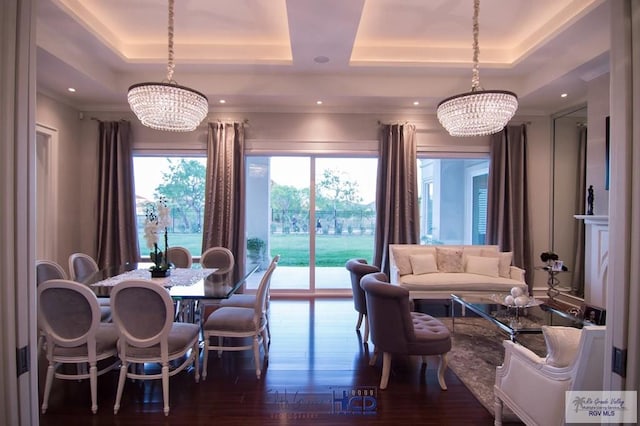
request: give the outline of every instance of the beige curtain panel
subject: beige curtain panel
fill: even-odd
[[[531,292],[532,284],[531,280],[532,274],[530,260],[530,236],[528,212],[527,191],[527,143],[526,124],[514,126],[507,126],[500,132],[490,136],[490,162],[488,182],[487,233],[487,243],[499,245],[501,251],[513,251],[513,265],[525,269],[529,286]]]
[[[414,244],[419,243],[419,216],[417,174],[417,149],[415,137],[415,126],[411,124],[390,124],[381,126],[379,137],[379,154],[377,180],[376,205],[376,223],[374,257],[374,264],[389,275],[389,244]]]
[[[100,268],[115,266],[129,262],[137,262],[139,258],[139,252],[136,223],[135,194],[133,172],[133,161],[130,137],[130,124],[127,120],[113,122],[99,122],[99,131],[98,188],[97,252],[96,261]]]
[[[240,273],[244,273],[244,260],[246,251],[244,242],[245,226],[245,212],[244,208],[245,188],[244,131],[244,123],[226,123],[216,122],[208,124],[207,161],[207,172],[205,194],[205,202],[202,252],[211,247],[225,247],[233,252]]]

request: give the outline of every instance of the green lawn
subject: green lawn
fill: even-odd
[[[373,255],[374,235],[316,235],[316,266],[343,266],[349,258],[363,258],[371,262]],[[280,254],[281,258],[279,265],[288,266],[308,266],[309,258],[309,235],[295,235],[291,234],[285,235],[276,234],[270,236],[271,255]]]
[[[316,235],[316,252],[317,266],[343,266],[349,258],[363,258],[370,262],[373,257],[373,251],[374,239],[373,235]],[[276,254],[281,254],[280,266],[308,266],[309,252],[309,236],[305,234],[275,234],[270,236],[270,257]],[[201,252],[201,234],[189,233],[179,233],[169,235],[169,246],[185,246],[194,256],[199,256]],[[142,256],[148,256],[149,250],[144,239],[140,233],[139,240]]]

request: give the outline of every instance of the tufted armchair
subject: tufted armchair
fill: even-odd
[[[501,425],[503,404],[509,407],[526,425],[563,425],[565,418],[565,391],[578,390],[602,390],[603,376],[605,326],[587,326],[582,329],[556,326],[546,326],[542,328],[547,348],[547,357],[541,358],[525,347],[510,341],[504,341],[505,356],[503,365],[496,368],[496,379],[494,388],[495,400],[495,426]]]
[[[432,355],[438,355],[440,359],[438,371],[438,379],[441,389],[446,390],[444,375],[447,365],[447,354],[451,348],[451,340],[449,331],[440,321],[428,315],[410,311],[409,293],[406,289],[387,283],[388,279],[385,273],[372,273],[364,276],[361,281],[361,286],[365,290],[371,336],[375,349],[374,354],[370,361],[370,365],[375,364],[378,352],[383,352],[383,368],[380,389],[387,388],[390,371],[391,359],[393,354],[417,355],[422,357],[422,361],[426,364],[426,357]]]
[[[367,308],[365,294],[364,290],[360,287],[360,281],[363,276],[371,273],[380,272],[380,269],[376,266],[367,264],[366,259],[350,259],[345,266],[350,273],[354,307],[359,314],[356,327],[356,330],[359,330],[364,318],[364,329],[363,342],[368,342],[369,326],[367,316]]]

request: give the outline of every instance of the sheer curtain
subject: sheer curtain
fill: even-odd
[[[527,145],[526,124],[505,127],[501,132],[490,136],[490,162],[488,182],[487,233],[487,243],[499,245],[501,251],[513,251],[513,264],[524,269],[526,273],[530,291],[532,287],[530,279],[533,275],[531,269],[530,258],[530,235],[528,215],[527,172]]]
[[[98,192],[97,245],[97,254],[96,261],[100,268],[138,261],[139,254],[136,223],[135,196],[133,173],[133,162],[130,138],[130,123],[126,121],[99,122]]]
[[[585,228],[584,221],[580,220],[574,220],[574,231],[576,247],[573,262],[571,266],[572,274],[571,290],[572,294],[582,297],[584,294],[584,267],[585,245]],[[578,128],[578,167],[576,177],[576,188],[575,207],[574,211],[578,214],[585,214],[586,173],[587,139],[587,127],[583,126]]]
[[[380,267],[382,271],[389,274],[389,244],[414,244],[419,243],[419,215],[417,177],[417,150],[415,136],[415,126],[411,124],[381,125],[379,137],[379,154],[376,197],[376,223],[374,257],[374,264]]]
[[[245,246],[244,242],[245,226],[245,212],[244,208],[245,186],[244,135],[244,123],[226,123],[216,122],[208,124],[207,161],[207,168],[202,251],[215,246],[225,247],[232,251],[240,273],[244,271]]]

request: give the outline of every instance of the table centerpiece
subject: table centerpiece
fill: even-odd
[[[170,265],[167,260],[168,238],[168,227],[170,223],[169,210],[166,199],[162,197],[155,203],[148,203],[145,209],[145,215],[146,217],[144,231],[144,236],[147,243],[147,247],[153,250],[150,254],[150,259],[154,264],[149,269],[152,278],[159,278],[169,276],[171,271]],[[164,238],[164,251],[159,249],[159,234],[163,234]]]

